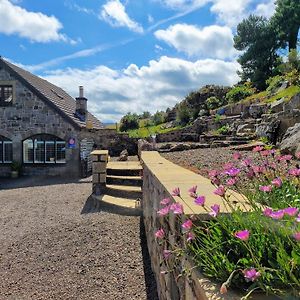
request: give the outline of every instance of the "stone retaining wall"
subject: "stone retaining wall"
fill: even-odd
[[[181,229],[179,222],[182,222],[172,214],[167,218],[159,217],[156,212],[160,209],[160,201],[164,198],[168,197],[173,201],[181,202],[184,208],[185,215],[181,218],[191,215],[198,215],[203,218],[207,218],[207,214],[203,208],[195,205],[187,192],[188,188],[196,184],[202,195],[206,196],[207,205],[220,204],[222,213],[227,212],[220,198],[212,193],[214,189],[209,180],[203,177],[170,162],[160,156],[157,152],[150,151],[148,152],[142,152],[141,156],[143,164],[143,194],[142,207],[148,246],[151,259],[152,268],[156,278],[160,300],[178,300],[176,299],[197,300],[226,299],[235,300],[240,299],[241,295],[229,292],[225,295],[219,294],[220,285],[216,284],[205,278],[195,269],[191,272],[190,276],[178,276],[185,267],[191,269],[193,265],[190,259],[186,258],[176,270],[163,275],[160,271],[169,269],[167,263],[163,260],[162,251],[164,248],[158,244],[155,238],[155,232],[161,228],[167,228],[170,232],[168,238],[170,244],[174,244],[174,241],[180,239],[178,233]],[[170,191],[178,186],[182,192],[182,200],[177,196],[175,200],[170,194]],[[233,195],[241,199],[238,194]]]

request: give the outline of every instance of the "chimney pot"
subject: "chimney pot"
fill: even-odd
[[[84,90],[83,86],[79,86],[79,97],[82,98],[84,97]]]

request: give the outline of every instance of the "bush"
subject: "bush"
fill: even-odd
[[[119,128],[121,132],[124,132],[133,129],[138,129],[139,127],[139,118],[137,114],[131,114],[129,111],[129,113],[122,117],[122,118],[120,122],[120,126]]]
[[[158,111],[153,115],[152,120],[152,121],[154,125],[158,125],[163,123],[165,122],[166,114],[167,113],[160,111]]]
[[[225,125],[223,126],[218,129],[217,130],[218,134],[224,135],[228,134],[230,129],[229,126],[230,125]]]
[[[209,110],[213,110],[217,108],[222,106],[223,105],[223,101],[215,97],[211,97],[207,99],[206,102],[207,107]]]
[[[268,84],[267,91],[270,94],[274,94],[277,90],[283,83],[285,79],[284,78],[283,76],[277,75],[278,76],[270,77],[266,82],[267,86]]]
[[[191,118],[191,113],[189,109],[186,105],[182,105],[178,108],[177,113],[177,120],[180,125],[184,126],[190,122]]]
[[[245,84],[246,85],[239,85],[232,88],[226,95],[226,100],[230,103],[235,103],[245,98],[254,94],[254,89],[250,87]]]

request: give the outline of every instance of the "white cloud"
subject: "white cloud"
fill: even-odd
[[[31,12],[19,6],[15,5],[7,0],[0,0],[0,32],[9,35],[16,34],[24,38],[29,39],[34,42],[40,42],[44,43],[54,41],[63,41],[72,43],[75,42],[59,32],[63,27],[59,20],[53,16],[48,16],[39,12]]]
[[[200,7],[206,4],[212,0],[155,0],[161,2],[163,5],[168,7],[172,9],[179,10],[185,10],[189,8],[196,7]]]
[[[140,25],[129,17],[125,10],[125,6],[118,0],[109,0],[107,3],[102,6],[102,9],[100,13],[100,18],[110,24],[111,26],[116,27],[126,27],[135,32],[139,33],[143,33],[143,29],[141,25]]]
[[[193,25],[183,24],[177,24],[171,26],[165,30],[159,30],[154,33],[157,38],[176,48],[178,51],[182,51],[190,56],[217,58],[221,58],[221,59],[234,57],[237,53],[233,46],[233,35],[231,29],[228,27],[223,27],[215,25],[200,28]]]
[[[258,4],[254,12],[254,14],[264,16],[268,18],[269,18],[274,14],[275,10],[275,0],[270,0],[267,2]]]
[[[215,13],[217,16],[218,20],[222,23],[228,25],[226,26],[234,27],[244,19],[249,14],[248,7],[252,0],[213,0],[213,4],[211,8],[211,12]]]
[[[72,96],[76,97],[78,93],[78,85],[84,85],[86,95],[89,100],[88,102],[89,110],[99,117],[103,121],[108,121],[117,120],[129,111],[134,112],[141,112],[147,110],[154,112],[174,105],[192,90],[195,90],[206,84],[232,85],[238,81],[238,76],[236,72],[239,66],[236,62],[227,62],[220,60],[207,59],[194,62],[163,56],[157,60],[151,60],[148,65],[140,67],[134,64],[129,65],[125,70],[114,70],[104,66],[98,66],[92,69],[85,70],[68,68],[68,69],[52,71],[43,77],[68,91]]]

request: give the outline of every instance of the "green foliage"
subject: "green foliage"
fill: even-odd
[[[142,119],[149,119],[151,117],[151,113],[148,111],[144,111],[139,117]]]
[[[161,125],[153,125],[145,127],[141,127],[137,129],[128,131],[129,137],[134,138],[146,138],[156,134],[163,133],[167,133],[172,131],[177,130],[181,128],[180,126],[169,128],[164,128],[163,124],[159,124]]]
[[[224,105],[224,101],[221,100],[213,96],[214,97],[209,97],[206,101],[207,108],[210,110],[213,110]]]
[[[135,113],[133,114],[129,112],[124,116],[122,118],[120,122],[119,130],[122,132],[127,131],[131,129],[135,129],[139,128],[139,116],[136,114]]]
[[[278,64],[278,57],[277,50],[280,45],[276,36],[275,30],[266,18],[250,15],[248,18],[243,20],[237,27],[237,33],[234,38],[234,46],[238,51],[243,51],[238,60],[242,67],[242,71],[240,74],[242,81],[246,81],[249,79],[258,90],[263,90],[265,87],[265,83],[268,77],[275,75],[274,73]]]
[[[282,47],[285,48],[287,45],[289,48],[289,50],[296,49],[297,45],[299,28],[300,24],[300,0],[276,0],[276,8],[275,13],[271,19],[272,26],[276,31],[276,35],[278,40],[282,43]]]
[[[180,125],[184,126],[188,124],[190,122],[191,118],[191,112],[187,106],[188,105],[180,105],[177,111],[177,120]]]
[[[158,125],[164,123],[165,123],[166,115],[166,113],[161,111],[157,111],[152,117],[153,118],[151,118],[154,125]]]
[[[223,125],[223,126],[217,129],[218,134],[224,135],[228,134],[230,130],[229,125]]]
[[[230,103],[235,103],[245,98],[254,94],[254,89],[246,85],[240,85],[233,87],[226,95],[226,100]]]
[[[214,118],[214,122],[216,123],[220,123],[222,117],[220,116],[222,115],[216,114]]]
[[[282,85],[284,81],[284,77],[280,75],[277,75],[273,77],[268,78],[266,82],[268,86],[267,88],[267,92],[270,94],[272,94],[276,92],[278,88]]]

